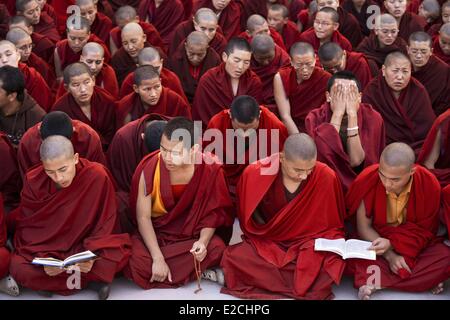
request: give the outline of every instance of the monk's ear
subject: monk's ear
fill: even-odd
[[[133,84],[133,89],[135,93],[138,93],[138,86],[135,84]]]
[[[326,93],[326,100],[329,104],[331,101],[331,97],[329,92],[327,90]]]
[[[223,62],[226,62],[228,58],[228,56],[224,51],[222,54],[222,58]]]
[[[417,170],[416,166],[413,166],[411,170],[411,175],[414,175],[416,172],[416,168]]]
[[[8,94],[7,97],[10,102],[15,101],[17,98],[17,92],[13,92],[13,93]]]
[[[333,26],[334,31],[337,31],[339,28],[339,23],[334,23],[334,28]]]
[[[138,15],[135,16],[137,17],[135,17],[133,22],[138,23],[139,23],[140,19]]]
[[[145,134],[143,133],[141,133],[141,137],[143,141],[145,138]]]
[[[144,42],[148,41],[147,40],[147,36],[144,32],[143,37]]]
[[[74,155],[74,160],[75,164],[78,164],[79,160],[79,155],[80,154],[76,153]]]
[[[383,77],[385,76],[385,70],[386,68],[384,64],[383,64],[381,69]]]

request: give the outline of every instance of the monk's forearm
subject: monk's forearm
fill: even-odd
[[[146,246],[150,253],[153,260],[160,259],[164,257],[159,247],[155,231],[152,224],[151,219],[144,217],[138,219],[138,227],[140,234],[143,239]]]
[[[367,241],[371,241],[371,242],[381,237],[380,236],[372,227],[364,227],[358,226],[358,233],[361,239]]]
[[[365,159],[365,153],[361,141],[359,133],[359,129],[354,129],[347,132],[347,148],[350,160],[351,167],[356,167],[360,165]],[[348,128],[352,129],[358,127],[357,116],[356,114],[354,115],[348,115]]]
[[[439,158],[441,146],[441,130],[439,129],[436,135],[435,141],[434,142],[433,147],[429,155],[425,160],[423,164],[426,168],[431,169],[435,169],[435,164]]]
[[[281,118],[287,129],[289,134],[290,135],[294,134],[299,133],[298,127],[297,126],[290,115],[288,116],[282,116]]]
[[[332,124],[339,134],[341,125],[342,122],[343,114],[341,114],[337,112],[333,112],[330,122],[330,124]]]
[[[214,234],[216,229],[214,228],[203,228],[200,233],[199,241],[201,242],[207,247],[210,241]]]

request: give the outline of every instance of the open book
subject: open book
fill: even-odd
[[[84,262],[94,259],[97,257],[95,254],[90,251],[85,251],[80,253],[70,256],[64,260],[60,260],[53,258],[37,258],[33,259],[32,264],[46,266],[64,268],[73,265],[77,263]]]
[[[362,259],[372,260],[376,260],[376,252],[373,250],[368,250],[372,243],[368,241],[364,241],[353,239],[348,240],[342,239],[338,239],[332,240],[321,238],[315,239],[315,251],[329,251],[341,255],[343,259],[355,258]]]

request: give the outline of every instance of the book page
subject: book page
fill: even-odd
[[[342,256],[344,255],[345,249],[345,239],[337,239],[333,240],[321,238],[319,238],[315,240],[315,251],[326,251],[333,252]]]
[[[373,250],[367,250],[371,245],[372,243],[368,241],[357,240],[355,239],[349,239],[351,240],[347,240],[345,247],[345,252],[344,259],[353,258],[365,259],[370,260],[376,260],[376,252]]]
[[[96,255],[90,251],[86,251],[71,256],[65,259],[64,262],[64,266],[68,266],[81,262],[87,261],[92,259],[96,257]]]
[[[34,260],[33,258],[32,264],[45,266],[56,267],[62,268],[63,264],[63,261],[57,259],[51,258],[35,258]]]

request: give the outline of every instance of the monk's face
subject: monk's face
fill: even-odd
[[[17,50],[15,46],[11,44],[2,44],[4,45],[0,45],[0,67],[7,65],[14,67],[18,67],[18,66],[20,59],[20,54]]]
[[[333,102],[342,93],[338,91],[343,90],[344,94],[344,99],[350,97],[352,90],[355,88],[359,91],[357,83],[353,80],[347,79],[335,79],[333,84],[331,87],[330,92],[327,91],[326,94],[327,100],[330,104],[331,111],[334,113],[336,106]],[[356,106],[356,111],[357,113],[360,107],[358,103]],[[361,97],[361,93],[359,93],[360,97],[359,98]]]
[[[36,1],[30,1],[25,7],[23,12],[19,13],[24,16],[32,25],[37,25],[40,21],[41,9],[39,5]]]
[[[39,6],[42,10],[47,2],[46,0],[36,0],[36,1],[39,5]]]
[[[441,49],[445,55],[450,55],[450,36],[442,32],[440,32],[439,39],[439,44],[441,48]]]
[[[232,0],[211,0],[214,8],[218,11],[221,11],[226,8],[231,1]]]
[[[122,44],[124,48],[124,50],[128,53],[130,57],[134,58],[138,58],[139,53],[145,46],[146,38],[145,34],[141,33],[133,32],[122,32],[121,36],[122,38]]]
[[[257,35],[270,35],[270,31],[269,26],[267,22],[265,22],[261,25],[256,26],[255,31],[254,29],[251,33],[250,31],[249,34],[252,38],[253,37]]]
[[[375,29],[375,33],[380,43],[381,44],[385,46],[389,46],[393,44],[395,41],[397,37],[399,30],[396,23],[393,23],[389,24],[380,24],[379,28]]]
[[[332,19],[332,18],[331,14],[324,12],[318,12],[315,18],[314,23],[314,30],[316,35],[320,40],[325,39],[330,39],[335,31],[338,30],[339,24],[335,23]]]
[[[193,148],[189,149],[184,148],[183,142],[176,140],[171,140],[163,134],[161,138],[160,150],[160,154],[164,162],[164,164],[169,171],[175,170],[187,164],[192,163],[191,158],[193,152]]]
[[[443,7],[441,15],[442,19],[442,20],[444,24],[450,22],[450,6],[448,6],[444,8]]]
[[[46,173],[57,186],[59,188],[66,188],[71,185],[76,174],[76,165],[79,161],[79,157],[77,153],[70,156],[62,156],[58,158],[51,160],[42,161],[43,166]]]
[[[392,60],[389,66],[382,65],[382,72],[385,79],[389,87],[395,92],[399,92],[406,88],[409,83],[411,76],[411,65],[409,60],[397,58]]]
[[[249,69],[251,60],[251,52],[243,50],[236,49],[228,56],[225,52],[222,54],[222,58],[225,63],[225,69],[228,75],[233,79],[238,79]]]
[[[305,54],[303,55],[295,55],[291,57],[291,64],[295,70],[297,75],[297,78],[303,80],[308,80],[311,76],[314,70],[315,65],[316,61],[315,56],[311,54]]]
[[[337,57],[336,58],[329,61],[321,61],[321,62],[323,69],[327,71],[332,74],[336,73],[336,72],[344,70],[344,69],[346,65],[346,51],[344,51],[342,55]]]
[[[412,63],[415,67],[422,67],[427,64],[432,54],[432,49],[429,42],[425,42],[411,41],[409,43],[408,50],[408,54]]]
[[[133,86],[135,91],[140,97],[143,103],[152,106],[156,105],[159,101],[162,91],[162,87],[160,78],[155,78],[148,80],[144,80],[138,85]]]
[[[28,26],[23,22],[21,23],[12,23],[9,25],[9,29],[18,28],[22,29],[30,35],[33,33],[33,28],[32,26]]]
[[[89,67],[91,74],[95,76],[99,74],[102,69],[104,62],[104,56],[97,52],[87,52],[86,54],[82,54],[80,57],[80,61],[87,65]]]
[[[187,58],[190,64],[196,67],[200,65],[205,58],[207,54],[208,47],[207,45],[199,44],[193,44],[189,43],[189,45],[186,41],[185,45],[185,49]]]
[[[284,18],[281,10],[279,11],[269,9],[267,19],[269,26],[273,28],[280,33],[282,32],[284,25],[288,23],[288,18]]]
[[[80,15],[88,20],[91,26],[93,24],[96,18],[97,14],[97,5],[92,1],[93,2],[82,6],[79,6],[80,10]]]
[[[255,52],[253,55],[254,60],[260,65],[265,66],[269,65],[273,60],[275,56],[275,49],[271,50],[266,53],[263,53]]]
[[[31,37],[27,36],[27,37],[17,42],[16,47],[21,57],[21,61],[24,62],[28,61],[29,58],[32,52],[33,46],[32,40]]]
[[[72,77],[69,84],[66,89],[70,92],[74,98],[76,102],[80,105],[84,105],[89,104],[94,91],[95,82],[92,76],[86,73],[78,76]]]
[[[307,160],[297,159],[289,159],[285,157],[283,151],[280,155],[280,159],[282,172],[284,177],[294,182],[299,183],[307,179],[312,172],[316,164],[316,159]]]
[[[197,23],[194,19],[194,27],[195,31],[199,31],[204,33],[208,38],[210,43],[213,40],[216,34],[218,26],[218,25],[215,21],[199,20]]]
[[[317,9],[319,12],[322,8],[329,7],[335,9],[337,12],[339,5],[339,1],[337,0],[318,0],[317,3]]]
[[[240,130],[236,132],[242,136],[248,136],[253,132],[259,128],[260,119],[259,116],[249,123],[244,123],[240,122],[236,119],[232,118],[230,113],[231,122],[233,130]],[[260,113],[261,115],[261,110]]]
[[[400,194],[404,189],[408,183],[415,170],[414,168],[396,167],[388,166],[381,158],[379,166],[379,175],[380,179],[386,190],[386,192]]]
[[[67,38],[69,47],[76,53],[80,52],[83,48],[85,44],[89,41],[90,33],[90,32],[84,29],[80,30],[68,29],[67,32]]]
[[[397,19],[401,18],[405,12],[406,10],[407,4],[407,0],[384,0],[384,5],[389,14],[393,16]]]
[[[17,93],[10,93],[9,95],[7,91],[3,89],[4,84],[0,79],[0,110],[4,108],[5,106],[9,106],[12,102],[16,101],[17,95]]]

